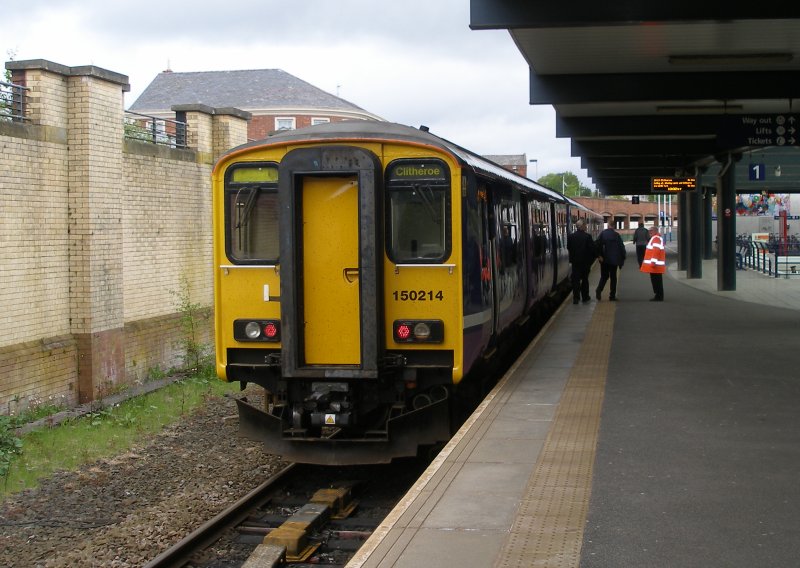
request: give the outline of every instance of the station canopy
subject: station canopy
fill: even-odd
[[[756,190],[768,183],[770,191],[800,191],[800,37],[800,2],[783,0],[755,3],[684,0],[665,2],[626,1],[616,2],[547,2],[527,0],[471,0],[471,29],[507,29],[530,68],[530,103],[552,105],[556,112],[556,136],[570,138],[572,151],[601,193],[608,195],[648,194],[653,177],[712,176],[730,160],[742,162],[749,167],[737,167],[737,186],[751,182]]]

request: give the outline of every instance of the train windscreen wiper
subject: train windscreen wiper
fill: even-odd
[[[243,209],[240,213],[239,219],[235,227],[236,229],[240,229],[249,223],[249,220],[261,189],[260,187],[254,187],[250,192],[246,200],[243,205]],[[239,204],[239,195],[244,187],[238,191],[236,199],[237,209]]]
[[[413,186],[422,198],[431,215],[432,220],[437,224],[441,224],[441,212],[437,211],[436,207],[434,206],[435,198],[433,191],[429,185],[420,185],[416,184]]]

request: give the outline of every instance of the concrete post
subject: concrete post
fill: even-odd
[[[723,164],[723,168],[717,178],[717,222],[718,248],[717,265],[718,283],[717,290],[722,291],[736,291],[735,244],[736,229],[735,192],[735,163],[742,157],[729,154],[720,160]]]
[[[688,210],[682,221],[688,223],[688,249],[687,278],[694,279],[698,279],[702,278],[703,242],[703,223],[702,219],[703,207],[703,201],[701,179],[699,173],[696,177],[697,183],[697,189],[686,194],[686,201]]]
[[[704,212],[703,217],[704,229],[703,233],[704,239],[704,259],[710,260],[714,258],[713,243],[713,192],[712,187],[706,186],[703,189],[703,202]]]

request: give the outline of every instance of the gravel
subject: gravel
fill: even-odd
[[[184,421],[169,427],[126,454],[88,464],[73,472],[59,472],[43,481],[38,488],[9,496],[0,506],[0,566],[44,568],[75,567],[138,567],[146,563],[265,480],[284,465],[277,457],[265,453],[262,444],[237,437],[238,417],[234,401],[229,398],[215,398]]]

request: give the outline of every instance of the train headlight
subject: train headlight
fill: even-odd
[[[396,320],[393,324],[393,337],[396,343],[439,343],[443,342],[444,336],[444,323],[440,320]]]
[[[431,335],[431,331],[430,326],[424,322],[420,322],[415,325],[413,331],[415,337],[420,340],[424,341],[428,339]]]
[[[259,323],[254,321],[249,321],[245,326],[245,334],[248,339],[254,340],[258,339],[261,334],[261,327]]]
[[[240,319],[234,321],[233,325],[234,339],[238,341],[247,342],[280,342],[280,320],[274,320]]]

